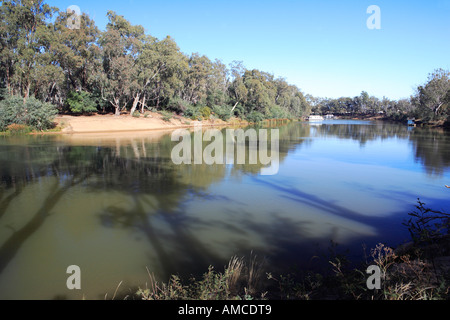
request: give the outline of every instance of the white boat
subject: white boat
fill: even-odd
[[[324,117],[323,117],[319,115],[311,115],[308,120],[311,122],[319,122],[324,120]]]

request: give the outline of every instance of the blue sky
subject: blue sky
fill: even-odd
[[[356,96],[363,90],[374,96],[395,99],[406,98],[413,94],[416,87],[426,82],[429,73],[437,68],[450,69],[450,0],[417,1],[369,0],[311,0],[307,1],[283,0],[274,1],[258,0],[203,0],[199,1],[163,0],[156,1],[132,0],[111,1],[93,0],[47,0],[48,4],[64,9],[75,4],[92,17],[103,31],[107,23],[106,14],[109,9],[123,16],[132,23],[144,26],[147,33],[159,38],[169,35],[176,40],[182,52],[189,54],[195,52],[206,55],[212,60],[219,59],[227,65],[234,60],[242,61],[248,69],[256,68],[286,79],[289,83],[297,85],[304,93],[322,97]],[[369,30],[365,23],[371,15],[366,12],[369,5],[377,5],[381,11],[381,30]]]

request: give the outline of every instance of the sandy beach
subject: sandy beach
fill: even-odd
[[[222,121],[220,119],[197,121],[178,116],[174,116],[170,121],[164,121],[159,113],[151,113],[149,116],[137,118],[129,115],[123,115],[119,116],[111,115],[73,116],[65,115],[61,115],[55,118],[55,121],[61,129],[61,133],[66,134],[89,133],[124,132],[139,131],[162,130],[169,130],[184,127],[192,127],[199,123],[203,126],[224,126],[232,124],[234,125],[242,123],[241,121],[236,119],[229,122]]]

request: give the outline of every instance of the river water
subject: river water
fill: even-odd
[[[171,131],[17,137],[0,137],[0,299],[98,299],[111,298],[119,284],[122,294],[132,294],[138,286],[145,287],[151,272],[158,280],[167,281],[171,274],[201,275],[211,264],[221,271],[232,256],[248,256],[252,254],[265,259],[269,270],[289,271],[292,266],[310,267],[318,261],[326,261],[325,255],[330,246],[337,246],[356,261],[380,242],[394,246],[409,240],[409,232],[403,224],[419,199],[433,209],[447,211],[450,206],[450,190],[443,186],[450,184],[450,134],[436,129],[409,128],[403,125],[376,122],[335,120],[316,124],[295,122],[279,126],[279,171],[273,175],[261,175],[261,163],[233,165],[173,164],[171,152],[176,144],[171,138]],[[66,283],[68,277],[67,266],[78,265],[81,271],[81,290],[68,290]]]

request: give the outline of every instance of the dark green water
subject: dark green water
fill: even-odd
[[[393,246],[409,239],[408,231],[402,224],[419,198],[434,208],[449,211],[450,191],[443,186],[450,183],[450,135],[444,132],[389,124],[354,121],[334,121],[321,124],[293,123],[280,127],[280,166],[278,174],[271,176],[260,176],[261,165],[174,165],[170,156],[175,143],[168,132],[31,137],[0,137],[0,299],[81,299],[103,299],[106,293],[111,298],[119,282],[125,291],[149,282],[147,270],[165,282],[171,273],[196,274],[206,271],[211,263],[220,270],[233,255],[255,255],[267,258],[269,265],[280,270],[295,265],[308,266],[313,255],[327,252],[331,240],[350,252],[350,256],[358,260],[363,254],[362,243],[370,249],[380,241]],[[81,290],[68,290],[66,268],[77,264],[81,269]]]

